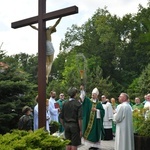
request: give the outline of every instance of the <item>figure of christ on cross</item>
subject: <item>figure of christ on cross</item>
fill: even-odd
[[[33,17],[15,22],[14,21],[11,25],[12,28],[18,28],[26,26],[33,24],[38,23],[38,96],[39,100],[38,102],[39,106],[38,109],[39,117],[38,121],[39,121],[38,125],[39,128],[44,127],[46,127],[46,106],[45,102],[46,96],[46,29],[45,31],[46,25],[46,21],[54,19],[59,18],[70,15],[78,13],[78,7],[74,6],[58,10],[53,12],[47,13],[46,12],[46,0],[38,0],[38,7],[39,13],[38,11],[38,16]]]
[[[53,61],[54,57],[54,48],[52,42],[51,43],[52,39],[51,34],[55,32],[56,32],[56,27],[59,23],[61,19],[60,17],[55,23],[53,26],[48,26],[50,27],[46,28],[46,83],[48,83],[48,78],[51,71]],[[38,28],[36,26],[30,25],[33,29],[38,30]]]

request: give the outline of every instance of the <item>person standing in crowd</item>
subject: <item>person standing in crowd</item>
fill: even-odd
[[[145,110],[146,109],[145,115],[145,119],[147,119],[150,113],[150,93],[148,93],[147,96],[147,100],[145,104],[144,105]]]
[[[66,102],[64,94],[65,93],[61,93],[59,96],[59,100],[55,101],[59,104],[60,112],[61,112],[63,104]],[[61,134],[64,130],[64,129],[60,121],[60,117],[59,120],[60,126],[59,131]]]
[[[142,101],[143,105],[147,102],[147,95],[148,94],[144,95],[144,100],[143,103]]]
[[[134,150],[134,142],[133,127],[132,112],[131,107],[128,102],[129,96],[125,93],[121,93],[119,97],[119,102],[122,104],[119,104],[117,108],[117,112],[114,115],[114,120],[116,123],[116,131],[115,146],[115,150]]]
[[[116,109],[118,105],[116,102],[115,98],[111,98],[111,103],[113,111],[113,115],[114,114],[116,113]],[[113,136],[115,136],[116,130],[116,123],[115,125],[114,121],[112,121],[112,126]]]
[[[50,132],[49,121],[50,123],[50,118],[49,105],[49,101],[50,100],[46,99],[46,131]],[[38,95],[36,98],[37,103],[34,108],[34,131],[38,129]]]
[[[101,96],[102,104],[102,105],[105,111],[104,119],[103,120],[103,124],[105,132],[104,140],[113,140],[112,126],[113,114],[113,110],[111,105],[110,102],[108,102],[105,95],[103,95]]]
[[[58,122],[58,118],[60,110],[60,108],[56,107],[55,103],[56,105],[55,97],[56,99],[56,92],[55,91],[51,91],[50,94],[49,105],[49,109],[51,117],[51,121],[55,121]]]
[[[141,102],[139,97],[136,97],[135,100],[135,105],[132,106],[133,111],[136,109],[142,109],[144,107],[142,103]]]
[[[33,123],[33,127],[34,131],[38,129],[38,94],[35,99],[36,103],[37,103],[34,107],[34,112]]]
[[[60,110],[61,112],[62,106],[65,102],[66,102],[64,93],[60,93],[59,98],[59,100],[55,101],[59,104]]]
[[[105,112],[103,107],[101,103],[98,98],[99,92],[97,88],[94,88],[92,92],[92,98],[90,99],[87,97],[85,97],[82,104],[83,112],[83,128],[82,133],[83,131],[83,136],[85,144],[86,145],[89,147],[89,150],[98,150],[100,147],[100,142],[102,137],[103,139],[104,132],[103,123],[103,119]]]
[[[24,106],[22,109],[23,116],[21,116],[20,120],[19,118],[18,129],[21,130],[32,131],[33,129],[33,124],[32,109],[28,106]]]
[[[80,97],[81,101],[83,101],[85,97],[86,93],[85,92],[84,85],[82,83],[80,86]]]
[[[135,100],[135,105],[133,105],[132,110],[133,108],[133,113],[135,113],[143,108],[145,106],[140,102],[140,98],[136,97]],[[133,117],[133,124],[137,124],[138,121],[136,121],[138,120]],[[136,132],[138,128],[135,126],[134,127],[134,132]]]
[[[147,93],[147,98],[145,104],[144,103],[144,108],[146,108],[150,110],[150,92],[148,95]]]
[[[116,111],[116,109],[118,105],[116,102],[115,98],[111,98],[110,102],[111,100],[111,104],[113,109],[113,113],[117,112]]]
[[[76,98],[78,90],[76,88],[72,87],[68,89],[68,95],[70,96],[69,101],[65,102],[62,107],[62,110],[60,114],[61,121],[64,127],[65,133],[65,138],[71,141],[66,147],[66,150],[77,150],[77,145],[78,147],[81,143],[82,129],[82,108],[81,104]]]

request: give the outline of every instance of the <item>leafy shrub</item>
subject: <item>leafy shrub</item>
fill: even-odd
[[[134,133],[141,136],[150,137],[150,110],[144,109],[136,109],[138,110],[134,110],[133,113],[133,119]]]
[[[50,124],[50,126],[56,126],[54,127],[59,128],[60,124],[59,122],[55,121],[51,121]]]
[[[48,134],[50,133],[47,132],[43,130],[45,129],[42,128],[40,129],[39,129],[34,132],[29,132],[21,130],[13,130],[12,133],[8,133],[4,135],[0,135],[0,144],[1,150],[64,150],[65,146],[70,142],[69,140],[65,140],[59,137],[53,136]]]
[[[52,134],[58,131],[60,126],[60,123],[55,121],[51,121],[50,124],[50,134]]]

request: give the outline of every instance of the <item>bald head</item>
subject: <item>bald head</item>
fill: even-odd
[[[122,102],[120,103],[128,101],[129,97],[128,94],[124,93],[121,93],[119,97],[119,101]]]
[[[135,103],[138,104],[140,104],[140,98],[138,97],[135,98]]]

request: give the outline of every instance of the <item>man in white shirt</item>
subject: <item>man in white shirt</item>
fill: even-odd
[[[114,120],[116,124],[116,131],[115,146],[115,150],[134,150],[134,142],[133,127],[132,112],[131,107],[128,102],[129,97],[128,96],[126,93],[121,93],[119,97],[119,102],[122,103],[117,106],[117,111],[114,115]]]
[[[101,96],[102,104],[102,105],[105,111],[105,113],[103,121],[104,130],[105,130],[104,140],[113,140],[112,126],[113,114],[113,109],[110,103],[111,102],[108,102],[105,95],[103,95]]]
[[[82,83],[80,86],[80,95],[81,101],[83,101],[85,97],[86,94],[85,93],[84,85]]]
[[[38,97],[37,95],[36,100],[37,104],[35,105],[34,110],[34,131],[38,129]],[[46,99],[46,129],[49,133],[50,131],[49,124],[50,118],[49,105],[49,101],[50,100]]]
[[[51,117],[51,121],[55,121],[58,122],[58,118],[60,110],[60,108],[56,108],[56,104],[55,106],[56,101],[55,100],[56,96],[56,92],[55,91],[51,91],[50,94],[49,105],[49,109]]]
[[[149,115],[150,111],[150,93],[148,94],[147,95],[147,100],[145,104],[144,103],[144,108],[147,109],[146,113],[145,114],[145,119],[147,119]]]
[[[144,103],[144,108],[148,108],[150,111],[150,93],[148,94],[147,95],[147,100],[145,104]]]

